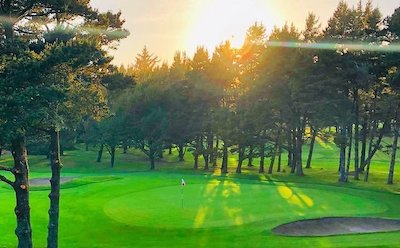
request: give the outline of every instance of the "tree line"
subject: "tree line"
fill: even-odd
[[[151,170],[155,168],[155,160],[163,156],[163,151],[176,146],[180,161],[184,161],[185,153],[192,152],[194,160],[193,168],[198,169],[202,157],[206,171],[211,166],[217,166],[217,157],[223,158],[220,166],[222,173],[228,173],[228,156],[233,153],[238,155],[237,173],[241,173],[243,162],[254,167],[254,159],[259,158],[259,172],[272,173],[277,159],[277,171],[282,170],[282,153],[286,154],[291,173],[304,175],[303,167],[311,168],[314,143],[317,137],[324,138],[330,134],[327,130],[334,128],[333,138],[340,151],[338,158],[339,181],[347,182],[352,174],[355,180],[359,180],[362,172],[364,181],[368,181],[371,161],[378,150],[385,150],[391,154],[387,183],[392,184],[398,142],[399,74],[398,44],[399,40],[400,9],[396,9],[393,15],[384,18],[371,1],[352,7],[341,0],[324,29],[314,13],[308,15],[303,30],[299,31],[293,24],[274,28],[269,35],[262,23],[256,23],[248,29],[243,46],[234,49],[229,41],[220,43],[210,55],[204,47],[199,46],[191,58],[183,52],[177,52],[171,65],[162,62],[145,47],[137,56],[134,64],[119,68],[120,73],[135,80],[136,86],[115,88],[111,96],[112,116],[100,122],[88,120],[88,143],[99,144],[99,162],[104,147],[108,147],[114,167],[115,150],[119,148],[136,147],[149,157]],[[307,158],[303,158],[303,148],[306,142],[311,146]],[[392,138],[392,145],[386,146],[381,142],[385,138]],[[270,158],[269,167],[265,168],[266,157]]]

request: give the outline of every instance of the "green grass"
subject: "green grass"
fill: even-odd
[[[95,163],[96,153],[94,148],[87,152],[80,149],[67,152],[63,160],[63,175],[76,178],[62,186],[60,226],[60,247],[222,247],[385,247],[400,247],[400,232],[328,237],[306,238],[283,237],[271,234],[271,229],[278,225],[299,219],[332,216],[366,216],[400,218],[398,207],[400,203],[400,188],[399,184],[389,186],[385,184],[388,165],[388,155],[379,152],[371,167],[370,182],[352,181],[347,184],[338,184],[337,179],[337,149],[333,144],[317,144],[312,169],[305,170],[306,176],[297,177],[286,172],[269,175],[257,173],[258,167],[245,167],[242,175],[231,173],[221,177],[218,168],[207,172],[201,170],[193,171],[191,156],[187,154],[185,162],[178,163],[176,152],[157,162],[157,171],[148,171],[148,163],[145,157],[138,151],[131,150],[126,154],[117,153],[116,168],[110,169],[107,153],[101,163]],[[31,200],[33,234],[35,247],[45,247],[46,243],[48,199],[49,188],[45,186],[32,187]],[[0,247],[15,247],[14,193],[3,184],[0,188]],[[50,173],[47,160],[40,156],[31,156],[30,162],[33,178],[49,177]],[[185,178],[187,185],[184,189],[184,205],[182,209],[180,179]],[[236,163],[236,156],[231,156],[229,168],[232,173]],[[0,163],[11,164],[11,157],[5,156]],[[395,177],[396,183],[400,179],[397,173]]]

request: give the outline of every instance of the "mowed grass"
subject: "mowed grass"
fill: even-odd
[[[110,168],[107,153],[101,163],[96,163],[96,149],[68,151],[63,158],[63,175],[76,178],[62,186],[60,226],[60,247],[300,247],[400,247],[400,232],[328,237],[298,238],[277,236],[271,233],[271,229],[278,225],[299,219],[332,216],[366,216],[400,218],[399,206],[400,198],[399,175],[395,176],[395,185],[389,186],[385,184],[389,163],[387,154],[378,153],[371,167],[370,183],[352,181],[347,184],[338,184],[337,179],[338,150],[332,143],[320,143],[316,146],[312,168],[305,171],[306,177],[297,177],[288,173],[289,169],[284,166],[285,172],[270,175],[257,173],[259,160],[254,161],[254,167],[245,167],[242,175],[235,175],[236,155],[231,155],[229,168],[232,173],[220,175],[218,167],[206,172],[201,169],[202,159],[199,171],[193,171],[191,155],[187,153],[185,162],[177,162],[176,151],[157,162],[157,171],[149,171],[147,158],[135,150],[129,150],[128,155],[118,151],[115,169]],[[46,247],[48,198],[49,188],[45,186],[31,187],[32,224],[35,247]],[[0,188],[0,247],[15,247],[14,193],[3,184]],[[47,160],[41,156],[30,156],[30,162],[33,178],[48,177],[50,174]],[[184,204],[182,209],[182,193],[180,183],[181,178],[185,178],[187,185],[183,191]],[[0,163],[11,164],[11,156],[5,156]],[[305,146],[304,161],[308,150]],[[286,155],[282,163],[286,164]]]

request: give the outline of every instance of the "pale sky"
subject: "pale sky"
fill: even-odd
[[[117,50],[112,52],[114,56],[114,63],[127,65],[134,63],[135,57],[145,46],[162,61],[171,62],[175,51],[185,51],[191,56],[198,45],[205,45],[211,54],[215,46],[226,40],[231,40],[234,46],[240,46],[243,41],[247,28],[255,22],[262,22],[267,28],[268,34],[274,26],[282,26],[286,22],[293,23],[300,29],[304,28],[305,18],[309,12],[313,12],[317,15],[324,26],[336,7],[340,0],[112,0],[92,0],[91,5],[102,11],[110,10],[115,12],[121,10],[123,17],[126,21],[125,26],[131,33],[129,37],[121,41]],[[379,7],[384,16],[391,15],[397,7],[400,7],[400,0],[374,0],[374,5]],[[356,5],[359,0],[346,0],[351,6]]]

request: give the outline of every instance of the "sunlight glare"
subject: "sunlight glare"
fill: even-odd
[[[205,0],[203,6],[203,7],[199,9],[192,19],[193,25],[192,31],[188,35],[186,44],[187,43],[189,54],[193,54],[197,46],[201,45],[206,47],[209,51],[211,53],[217,45],[227,40],[231,41],[233,47],[238,48],[242,45],[248,28],[256,22],[261,22],[266,26],[267,32],[272,29],[273,11],[273,6],[269,3],[267,6],[267,2],[260,0],[246,1],[248,0]]]

